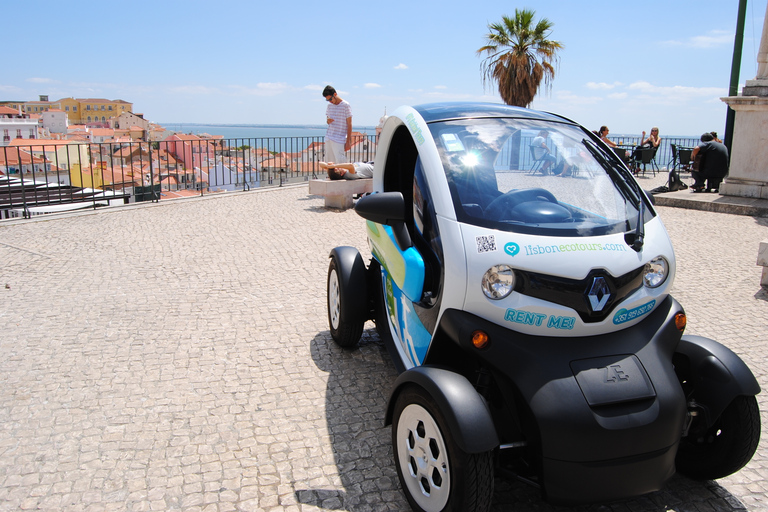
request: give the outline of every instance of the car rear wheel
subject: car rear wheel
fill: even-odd
[[[397,470],[401,485],[412,508],[417,511],[437,512],[442,511],[486,511],[490,509],[493,491],[493,460],[491,451],[475,454],[466,453],[456,444],[438,407],[430,395],[419,386],[409,386],[400,393],[395,404],[392,429],[393,443]]]
[[[696,428],[697,424],[693,424],[688,436],[681,439],[676,458],[677,470],[684,475],[697,479],[715,479],[724,477],[734,473],[746,465],[752,457],[759,442],[761,427],[759,409],[755,396],[737,396],[710,428]]]
[[[361,336],[365,322],[358,319],[348,318],[352,315],[347,311],[349,304],[345,300],[346,291],[341,284],[339,263],[335,257],[331,257],[329,266],[327,282],[327,301],[329,325],[332,338],[340,347],[349,348],[356,346]]]

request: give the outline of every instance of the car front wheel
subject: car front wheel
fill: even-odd
[[[694,422],[688,436],[681,439],[676,458],[676,465],[679,472],[694,479],[718,479],[734,473],[747,464],[752,457],[759,442],[761,427],[759,409],[755,396],[737,396],[710,428],[698,428]]]
[[[335,257],[332,257],[330,261],[327,280],[327,301],[329,324],[331,335],[335,342],[340,346],[346,348],[350,348],[356,346],[362,334],[364,324],[364,320],[349,318],[352,316],[348,310],[349,304],[345,295],[348,291],[343,289],[340,273],[339,263]]]
[[[438,407],[430,395],[419,386],[409,386],[400,393],[395,404],[392,429],[396,466],[401,485],[412,508],[417,511],[435,512],[442,511],[486,511],[490,509],[494,477],[492,451],[475,454],[466,453],[456,444]]]

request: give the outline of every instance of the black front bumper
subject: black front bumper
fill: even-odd
[[[674,473],[674,459],[686,416],[686,402],[672,364],[672,358],[681,335],[674,323],[674,315],[683,309],[669,296],[639,324],[611,334],[589,337],[556,338],[521,334],[462,311],[448,309],[441,318],[438,334],[459,345],[463,353],[472,355],[475,361],[493,375],[505,396],[505,406],[514,409],[513,416],[536,453],[544,494],[550,501],[571,503],[603,501],[642,494],[659,489]],[[486,330],[491,340],[490,347],[479,350],[471,345],[471,333],[478,329]],[[500,418],[497,428],[503,443],[518,439],[503,439],[510,430]]]

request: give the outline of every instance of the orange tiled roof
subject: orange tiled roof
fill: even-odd
[[[36,147],[40,146],[65,146],[70,144],[70,141],[63,140],[41,139],[21,139],[17,138],[9,142],[8,146],[19,147],[27,147],[32,146]]]

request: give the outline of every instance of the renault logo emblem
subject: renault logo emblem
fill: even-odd
[[[587,295],[593,312],[597,312],[602,311],[611,296],[609,287],[604,277],[595,277]]]

